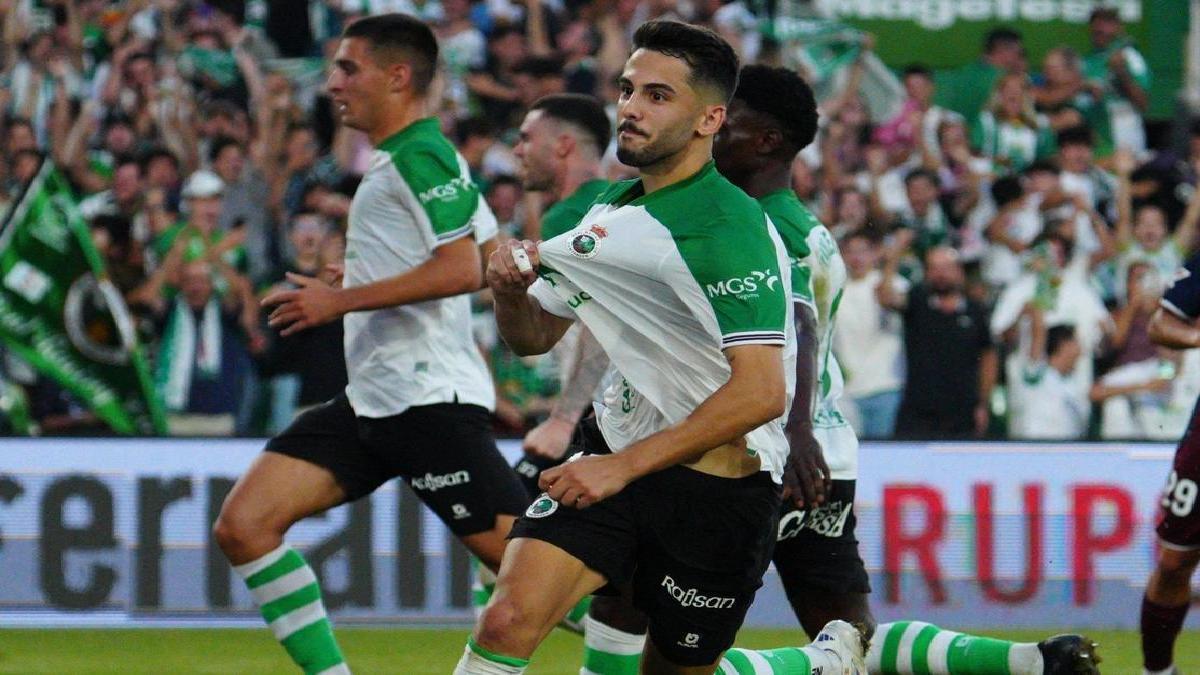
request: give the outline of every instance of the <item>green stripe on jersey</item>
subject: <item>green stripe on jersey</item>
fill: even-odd
[[[459,161],[453,145],[441,132],[438,120],[431,117],[418,120],[379,143],[378,149],[388,153],[396,170],[417,199],[431,224],[435,237],[440,240],[451,239],[471,231],[471,219],[479,205],[479,190]]]

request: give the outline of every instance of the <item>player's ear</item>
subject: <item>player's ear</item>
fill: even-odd
[[[775,128],[768,128],[763,130],[758,139],[758,153],[766,155],[773,154],[780,146],[783,142],[783,136],[779,129]]]
[[[713,136],[720,130],[724,123],[727,109],[725,104],[709,105],[704,107],[703,112],[697,131],[701,136]]]
[[[398,62],[389,65],[387,69],[389,76],[389,81],[388,85],[390,93],[398,93],[411,86],[412,78],[412,68],[409,63],[402,62]]]
[[[561,159],[567,157],[575,149],[577,142],[574,136],[568,133],[563,133],[558,135],[555,143],[554,150],[556,156]]]

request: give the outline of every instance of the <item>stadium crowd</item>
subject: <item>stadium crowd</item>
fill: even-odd
[[[633,30],[648,18],[671,17],[711,26],[736,47],[745,62],[780,62],[780,45],[761,34],[753,4],[737,0],[354,0],[300,3],[277,0],[0,0],[3,54],[0,75],[0,208],[12,203],[45,158],[68,177],[111,277],[134,310],[175,435],[258,435],[279,432],[299,410],[329,398],[345,384],[340,323],[282,338],[267,327],[258,300],[295,273],[332,276],[342,257],[348,206],[371,150],[363,135],[336,126],[321,83],[342,26],[367,13],[402,10],[428,20],[442,44],[441,105],[431,111],[460,149],[506,236],[538,239],[542,195],[523,191],[512,150],[523,115],[540,96],[560,92],[591,94],[611,103]],[[1003,28],[990,31],[976,61],[944,74],[914,63],[900,72],[904,101],[889,117],[874,119],[859,91],[869,35],[839,88],[822,101],[819,138],[794,163],[793,188],[838,237],[850,278],[841,301],[835,348],[846,375],[845,409],[866,438],[1179,438],[1200,387],[1200,355],[1156,349],[1147,336],[1149,317],[1182,261],[1195,249],[1200,202],[1190,199],[1200,173],[1200,123],[1181,149],[1148,145],[1144,122],[1151,73],[1112,10],[1097,9],[1089,20],[1090,51],[1056,48],[1040,63],[1028,63],[1020,34]],[[497,379],[497,427],[518,435],[544,418],[559,381],[554,357],[517,358],[497,338],[488,298],[478,295],[476,335]],[[98,423],[77,400],[9,355],[5,374],[25,387],[43,433],[95,433]],[[604,165],[611,180],[631,175],[610,150]]]

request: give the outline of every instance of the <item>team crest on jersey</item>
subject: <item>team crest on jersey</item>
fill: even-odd
[[[527,508],[525,514],[526,517],[535,519],[547,517],[555,512],[559,508],[559,503],[544,493]]]
[[[579,233],[575,235],[570,239],[568,248],[570,253],[577,257],[587,259],[595,256],[598,252],[601,244],[601,240],[607,236],[607,230],[603,226],[597,225],[592,225],[588,230]]]

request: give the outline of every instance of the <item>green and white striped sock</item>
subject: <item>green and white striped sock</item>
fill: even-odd
[[[294,662],[308,675],[349,675],[350,671],[334,636],[331,624],[326,614],[315,574],[300,554],[287,545],[283,544],[278,548],[258,559],[233,568],[249,587],[265,621]]]
[[[842,661],[833,653],[810,646],[756,651],[734,648],[725,652],[714,675],[809,675],[818,668],[827,673],[842,673]]]
[[[584,623],[584,659],[580,675],[638,675],[639,662],[645,641],[645,635],[624,632],[608,625],[588,615]]]
[[[880,624],[873,635],[867,657],[869,673],[885,675],[1041,675],[1043,667],[1042,656],[1035,643],[1018,643],[944,630],[928,623],[913,621]]]
[[[453,675],[520,675],[524,673],[529,663],[528,659],[504,656],[490,651],[477,643],[472,636],[468,640],[464,653],[453,672]]]

